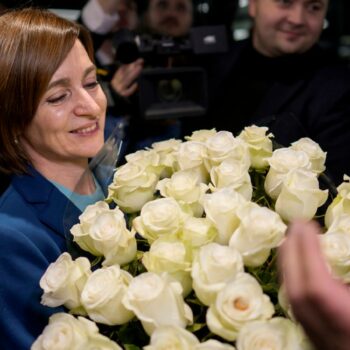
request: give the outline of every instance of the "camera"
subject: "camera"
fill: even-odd
[[[139,91],[139,109],[141,117],[148,120],[197,116],[205,115],[207,108],[208,90],[205,70],[199,65],[193,65],[193,59],[186,59],[204,55],[221,53],[227,51],[228,45],[224,26],[193,27],[187,37],[175,38],[157,35],[138,35],[127,30],[122,30],[116,33],[113,39],[113,45],[116,51],[117,60],[123,64],[128,64],[142,57],[145,61],[145,67],[138,79]],[[174,62],[180,63],[175,66]]]

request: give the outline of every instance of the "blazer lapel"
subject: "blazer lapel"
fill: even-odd
[[[60,191],[39,173],[31,167],[29,175],[16,176],[13,180],[12,184],[28,203],[30,203],[36,211],[39,220],[58,234],[66,237],[72,225],[78,222],[78,218],[81,213],[79,209],[72,204]]]

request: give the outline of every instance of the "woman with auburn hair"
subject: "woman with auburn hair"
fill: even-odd
[[[51,261],[55,261],[60,254],[67,249],[64,228],[64,214],[68,204],[72,209],[70,213],[73,223],[86,206],[103,198],[103,190],[90,170],[88,160],[96,155],[104,143],[103,134],[106,106],[106,98],[97,80],[90,35],[78,25],[44,10],[27,8],[6,12],[0,18],[0,171],[11,176],[11,184],[0,199],[0,343],[2,349],[28,349],[47,323],[49,315],[59,310],[40,305],[41,291],[38,282]]]

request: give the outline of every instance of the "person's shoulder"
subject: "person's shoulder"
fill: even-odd
[[[39,221],[33,207],[28,204],[12,185],[10,185],[0,198],[0,235],[2,242],[24,241],[31,240],[29,241],[45,240],[48,235],[42,233],[48,232],[48,228]]]
[[[221,54],[222,57],[235,56],[241,54],[241,52],[242,52],[250,48],[251,46],[251,39],[247,39],[231,41],[229,45],[227,51]]]
[[[246,40],[235,41],[231,42],[227,50],[224,52],[212,55],[207,62],[207,71],[210,80],[216,81],[220,81],[228,78],[230,74],[241,61],[245,51],[249,48],[250,42],[247,38]]]
[[[323,80],[328,81],[337,82],[341,84],[345,84],[346,86],[350,87],[350,70],[349,66],[347,62],[341,61],[337,55],[319,47],[316,47],[315,51],[316,51],[315,59],[319,62],[315,62],[315,67],[314,78],[317,80]]]
[[[337,63],[339,64],[334,64],[326,66],[321,68],[316,76],[316,79],[321,79],[326,82],[331,83],[335,83],[341,86],[350,90],[350,71],[349,67],[344,64],[343,64]]]
[[[2,203],[0,203],[0,238],[3,246],[6,242],[21,241],[33,238],[42,232],[43,228],[40,226],[42,226],[25,206],[17,205],[19,202],[11,200],[10,198],[11,204],[8,203],[7,198],[2,198]]]
[[[342,64],[330,64],[322,67],[317,70],[313,75],[312,79],[310,79],[309,84],[311,91],[317,91],[318,96],[323,96],[322,103],[327,103],[327,101],[335,101],[342,100],[350,98],[350,69],[346,66]],[[319,100],[317,96],[314,97]]]
[[[10,216],[14,214],[24,216],[25,212],[32,211],[22,196],[18,192],[15,187],[10,184],[10,185],[0,197],[0,216]],[[28,215],[32,215],[31,213]]]

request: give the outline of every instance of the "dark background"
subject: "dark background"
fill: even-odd
[[[249,31],[250,23],[246,7],[239,7],[238,2],[243,3],[248,1],[236,0],[193,0],[194,8],[194,25],[203,25],[224,24],[228,27],[232,27],[232,33],[237,33],[237,28],[241,34]],[[340,57],[350,62],[350,0],[330,0],[329,9],[327,18],[328,22],[328,26],[323,32],[321,40],[321,44],[331,49]],[[0,0],[0,2],[9,7],[24,6],[30,5],[48,8],[69,9],[81,9],[87,0]],[[140,12],[144,10],[148,0],[136,0]],[[231,35],[237,39],[242,35]]]
[[[216,24],[230,19],[231,14],[237,6],[238,0],[193,0],[195,12],[195,22],[202,25],[205,21],[208,24]],[[329,17],[330,25],[328,29],[329,35],[337,37],[346,34],[350,35],[350,22],[349,18],[350,12],[350,0],[330,0],[329,13]],[[3,0],[2,3],[9,7],[24,5],[30,5],[56,8],[81,9],[86,2],[86,0]],[[210,9],[208,14],[200,13],[200,7],[204,4],[208,4]],[[143,9],[148,0],[137,0],[139,8]]]

